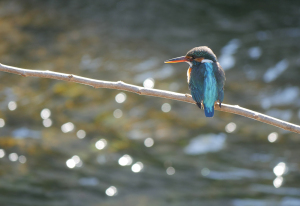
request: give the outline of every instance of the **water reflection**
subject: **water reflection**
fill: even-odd
[[[195,155],[202,154],[210,152],[216,152],[222,149],[225,143],[226,139],[227,136],[225,134],[221,133],[219,134],[212,134],[200,135],[190,140],[189,144],[184,148],[184,152],[187,154],[191,155]]]
[[[237,51],[237,50],[240,46],[240,40],[238,39],[232,39],[228,44],[221,49],[221,54],[218,59],[219,59],[220,64],[221,64],[223,69],[226,70],[233,68],[235,65],[235,61],[236,63],[235,57],[233,56]]]
[[[284,59],[279,62],[273,67],[269,68],[266,72],[263,77],[264,81],[268,83],[272,81],[273,81],[278,78],[280,74],[281,74],[287,69],[289,65],[289,61],[285,59]]]

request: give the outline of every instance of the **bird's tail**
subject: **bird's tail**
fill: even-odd
[[[214,115],[214,105],[210,106],[208,106],[204,104],[204,109],[206,118],[207,117],[213,117]]]

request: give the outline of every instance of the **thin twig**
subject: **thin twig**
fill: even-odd
[[[135,93],[142,95],[153,96],[158,97],[191,103],[195,104],[194,100],[192,99],[191,95],[172,92],[163,90],[153,89],[137,86],[130,84],[125,83],[121,81],[115,82],[98,80],[79,76],[71,74],[66,74],[57,72],[37,70],[32,70],[19,68],[0,64],[0,71],[21,75],[25,77],[29,76],[54,79],[83,84],[91,86],[95,88],[106,88],[113,89],[122,90]],[[284,121],[250,110],[241,107],[237,105],[222,104],[222,108],[216,105],[215,109],[220,111],[232,113],[247,117],[255,120],[275,126],[286,130],[300,134],[300,126]]]

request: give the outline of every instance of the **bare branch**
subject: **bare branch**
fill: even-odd
[[[190,103],[195,104],[194,100],[192,99],[191,95],[172,92],[163,90],[153,89],[146,88],[125,83],[121,81],[115,82],[98,80],[79,76],[71,74],[66,74],[57,72],[37,70],[32,70],[19,68],[0,64],[0,71],[21,75],[25,77],[29,76],[36,77],[48,78],[83,84],[91,86],[95,88],[106,88],[113,89],[122,90],[143,95],[159,97],[163,98],[176,100]],[[222,104],[222,109],[216,104],[215,109],[220,111],[232,113],[247,117],[255,120],[275,126],[286,130],[300,134],[300,126],[284,121],[250,110],[241,107],[237,105]]]

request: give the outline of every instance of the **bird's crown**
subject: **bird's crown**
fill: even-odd
[[[211,49],[206,46],[199,46],[201,47],[196,47],[190,50],[186,55],[186,57],[190,57],[194,59],[201,58],[202,58],[213,61],[214,62],[218,61],[216,56]]]

